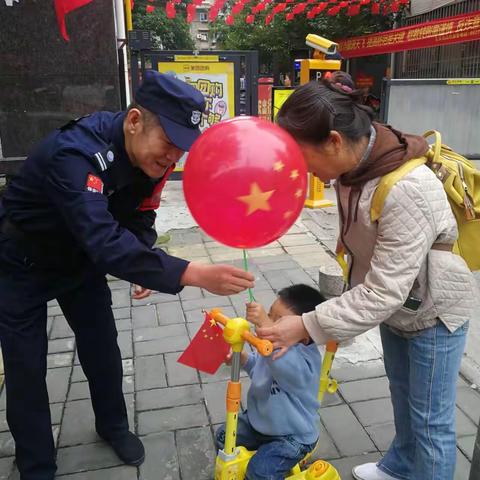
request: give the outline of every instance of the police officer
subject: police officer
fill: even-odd
[[[47,137],[28,157],[19,176],[12,180],[0,204],[0,337],[4,360],[7,401],[7,420],[16,444],[16,459],[22,480],[53,480],[56,469],[55,454],[46,382],[47,331],[47,301],[56,298],[75,335],[79,358],[89,384],[97,432],[126,464],[140,465],[144,458],[143,444],[129,429],[122,387],[122,365],[106,272],[140,286],[135,295],[144,298],[150,289],[175,294],[187,285],[202,287],[215,294],[230,295],[252,286],[253,276],[230,265],[205,265],[180,259],[153,248],[156,238],[154,222],[161,190],[175,163],[200,134],[198,125],[205,107],[203,95],[193,87],[171,76],[148,71],[136,95],[135,102],[125,113],[99,112],[69,123]]]

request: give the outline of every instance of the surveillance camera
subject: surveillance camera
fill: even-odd
[[[332,55],[337,53],[338,44],[325,38],[318,35],[313,34],[309,34],[306,38],[306,45],[316,50],[318,50],[326,54]]]

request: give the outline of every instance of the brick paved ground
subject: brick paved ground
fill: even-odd
[[[55,302],[49,306],[49,337],[48,380],[54,432],[58,446],[58,477],[67,480],[188,480],[211,479],[214,461],[213,430],[224,419],[224,393],[229,371],[224,367],[214,376],[209,376],[180,365],[176,361],[182,350],[186,347],[202,320],[201,308],[222,307],[227,315],[242,314],[246,295],[220,298],[197,289],[187,288],[178,296],[156,294],[142,301],[131,301],[128,283],[112,279],[110,283],[124,366],[124,385],[131,425],[144,441],[147,452],[146,462],[139,469],[122,466],[113,453],[95,434],[88,387],[76,356],[74,338]],[[321,443],[317,456],[330,460],[339,469],[343,480],[351,480],[350,469],[356,463],[377,460],[386,449],[393,435],[392,414],[387,382],[378,350],[374,349],[375,337],[374,331],[370,339],[347,349],[354,352],[355,363],[348,363],[353,357],[340,353],[333,372],[340,383],[338,394],[327,398],[321,411],[322,421]],[[268,306],[275,297],[275,290],[297,282],[314,283],[318,276],[318,266],[333,263],[332,257],[317,241],[333,245],[336,226],[325,221],[321,233],[308,213],[302,218],[307,230],[295,226],[287,235],[267,248],[252,252],[251,266],[257,277],[255,293],[257,300]],[[477,422],[480,417],[480,394],[463,380],[459,378],[457,409],[458,441],[458,465],[456,479],[467,480]],[[167,248],[171,253],[207,262],[231,261],[240,265],[240,253],[211,241],[195,229],[174,231]],[[0,396],[0,479],[18,478],[13,465],[13,444],[5,419],[5,391]],[[242,382],[248,387],[248,379],[243,377]]]

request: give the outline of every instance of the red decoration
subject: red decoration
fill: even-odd
[[[327,15],[332,16],[337,15],[340,11],[341,7],[339,5],[332,7],[326,11]]]
[[[367,5],[371,3],[371,0],[360,0],[360,5],[365,6],[363,5]],[[410,0],[406,0],[408,1]]]
[[[221,122],[207,129],[190,150],[183,175],[183,185],[186,202],[192,215],[200,227],[210,236],[223,244],[238,248],[256,248],[270,243],[285,233],[292,225],[302,210],[307,186],[306,166],[299,146],[290,135],[273,123],[254,117],[243,116]]]
[[[291,13],[287,13],[285,17],[286,19],[286,21],[291,21],[295,18],[295,14],[290,12]]]
[[[237,3],[233,5],[232,10],[232,14],[236,15],[243,11],[243,10],[245,6],[243,3],[238,3],[237,1]]]
[[[272,14],[268,15],[267,15],[265,19],[265,24],[268,25],[272,22],[274,15]]]
[[[340,8],[344,8],[348,6],[349,4],[349,2],[347,1],[343,1],[341,2],[340,2],[339,6]]]
[[[68,13],[77,9],[92,2],[94,0],[55,0],[55,8],[57,19],[58,25],[63,38],[67,41],[71,40],[70,39],[66,30],[65,17]]]
[[[379,3],[375,3],[371,5],[373,6],[372,7],[371,12],[373,15],[377,15],[380,14],[380,5]]]
[[[399,12],[400,8],[400,5],[398,1],[393,1],[390,6],[391,10],[392,13],[396,13]]]
[[[153,13],[155,10],[155,6],[149,5],[147,5],[146,8],[146,13]]]
[[[225,20],[226,24],[230,26],[234,24],[234,19],[233,15],[228,15]]]
[[[347,15],[350,16],[355,16],[359,14],[360,12],[360,8],[361,8],[359,4],[355,5],[350,5],[347,11]]]
[[[299,3],[293,8],[292,13],[295,15],[299,14],[304,12],[307,4],[305,3]]]
[[[283,12],[286,9],[287,5],[286,3],[280,3],[276,5],[275,6],[272,11],[275,14]]]
[[[247,24],[252,24],[254,22],[255,18],[255,16],[250,14],[246,16],[246,20],[245,20]]]
[[[175,18],[176,14],[175,4],[172,2],[167,2],[166,5],[166,17],[170,19]]]
[[[188,366],[210,374],[214,374],[225,360],[230,350],[230,345],[223,339],[223,331],[206,312],[204,322],[186,349],[179,358],[178,362]]]

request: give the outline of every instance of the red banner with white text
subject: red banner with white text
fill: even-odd
[[[470,41],[480,40],[480,10],[473,13],[455,16],[411,26],[370,35],[349,38],[339,41],[339,50],[344,58],[350,58],[389,53],[408,50],[433,47],[437,46]]]

